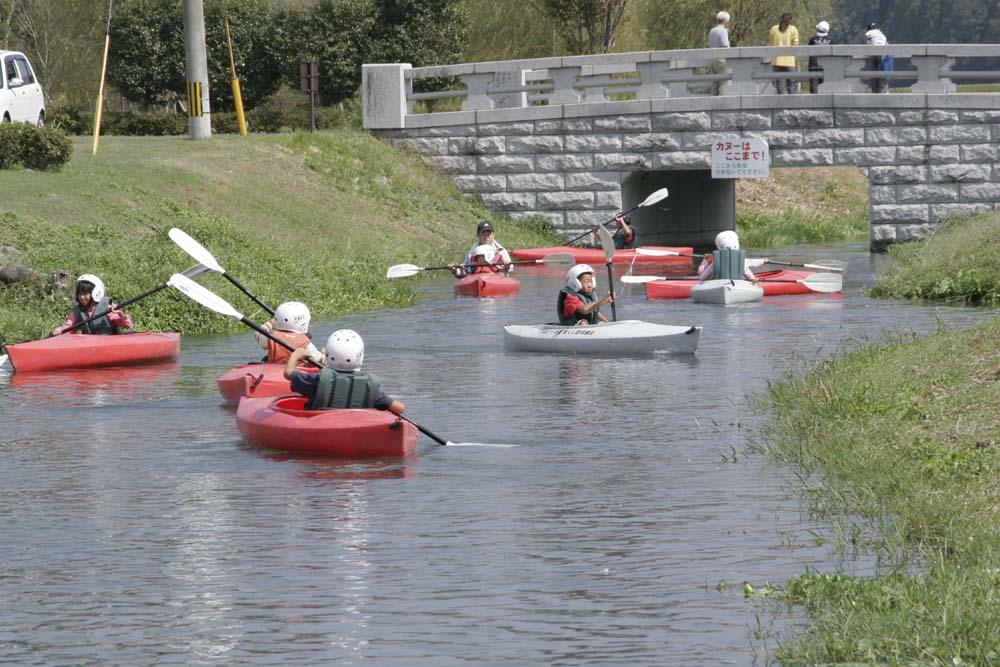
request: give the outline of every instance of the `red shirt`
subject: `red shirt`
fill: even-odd
[[[566,317],[571,317],[575,315],[580,307],[584,305],[583,301],[575,295],[571,294],[567,294],[563,303],[563,315]]]

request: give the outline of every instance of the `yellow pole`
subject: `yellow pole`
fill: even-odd
[[[247,136],[247,131],[241,94],[239,81],[236,72],[232,42],[228,18],[225,22],[228,47],[231,70],[231,80],[234,103],[238,125],[241,136]]]
[[[105,77],[109,52],[110,35],[108,32],[105,42],[101,78],[97,97],[94,121],[94,130],[92,154],[96,155],[98,151],[103,105],[103,94]]]

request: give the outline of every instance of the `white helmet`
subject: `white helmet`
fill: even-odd
[[[496,256],[496,250],[492,245],[486,244],[478,245],[473,249],[471,256],[473,259],[478,256],[483,256],[487,263],[492,263]]]
[[[274,319],[278,330],[298,332],[304,334],[308,332],[311,316],[309,309],[305,304],[298,302],[285,302],[278,306],[274,314]]]
[[[582,287],[579,277],[588,273],[594,275],[594,285],[596,288],[596,275],[593,268],[586,264],[578,264],[574,266],[567,272],[566,279],[567,286],[574,291],[579,291]]]
[[[361,368],[364,357],[364,341],[358,333],[349,329],[340,329],[330,335],[326,343],[327,365],[339,371],[356,371]]]
[[[728,230],[719,233],[715,239],[715,243],[718,249],[728,249],[737,250],[740,248],[740,244],[738,236],[735,231]]]
[[[87,282],[93,284],[93,289],[91,293],[92,299],[96,302],[101,300],[105,295],[105,286],[102,280],[93,274],[83,274],[76,279],[77,290],[81,282]]]
[[[719,11],[716,17],[718,22],[721,23],[730,20],[730,14],[725,11]]]
[[[816,26],[817,33],[821,34],[825,34],[829,33],[830,29],[830,24],[826,21],[820,21]]]

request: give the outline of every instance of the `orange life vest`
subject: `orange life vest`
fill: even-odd
[[[307,346],[311,341],[308,335],[296,332],[277,330],[271,332],[273,336],[287,343],[296,349]],[[274,363],[283,363],[287,361],[291,354],[287,349],[268,338],[267,357],[267,362]]]

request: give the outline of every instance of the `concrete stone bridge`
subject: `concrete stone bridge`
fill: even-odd
[[[1000,72],[981,69],[1000,54],[1000,45],[949,45],[844,46],[710,49],[582,56],[413,68],[405,64],[371,64],[363,67],[364,126],[386,141],[411,148],[452,177],[460,190],[478,195],[487,207],[512,219],[541,216],[567,234],[576,234],[636,204],[657,188],[668,186],[671,196],[657,208],[640,209],[633,218],[643,243],[710,245],[717,231],[734,228],[735,181],[710,178],[710,146],[722,137],[759,137],[768,142],[772,167],[855,165],[869,177],[872,249],[925,236],[943,219],[1000,209],[1000,93],[957,92],[957,83],[997,83]],[[818,94],[775,95],[769,58],[786,52],[799,57],[800,71],[780,75],[805,84],[811,73],[801,70],[808,56],[816,56],[824,71]],[[894,71],[866,71],[869,57],[893,55]],[[867,92],[873,77],[892,80],[892,95]],[[727,73],[711,74],[712,60],[725,57]],[[722,95],[711,95],[713,83],[722,85]]]

